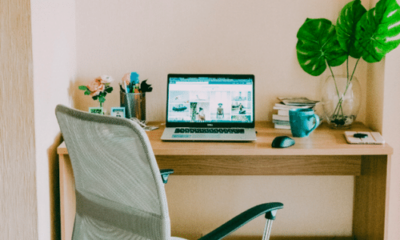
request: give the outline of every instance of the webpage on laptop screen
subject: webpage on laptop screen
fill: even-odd
[[[204,77],[202,78],[171,78],[169,82],[168,115],[168,122],[237,122],[246,123],[253,122],[253,79],[238,79],[212,78]]]

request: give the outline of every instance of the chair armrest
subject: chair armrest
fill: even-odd
[[[259,216],[265,213],[267,218],[274,220],[276,211],[283,208],[283,203],[273,202],[275,203],[267,203],[258,205],[243,212],[230,220],[216,229],[204,236],[198,240],[217,240],[222,238],[228,235],[244,225],[245,224]]]
[[[170,174],[174,173],[174,170],[172,169],[161,169],[160,172],[163,183],[166,184],[168,182],[168,178]]]

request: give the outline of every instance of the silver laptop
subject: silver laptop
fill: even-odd
[[[162,140],[171,141],[252,141],[256,140],[256,135],[254,127],[255,123],[254,99],[254,75],[201,74],[168,74],[167,94],[166,127],[161,138]]]

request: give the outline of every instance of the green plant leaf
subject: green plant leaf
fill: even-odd
[[[104,96],[99,95],[101,96],[99,96],[99,101],[100,103],[104,103],[105,101],[105,100]]]
[[[90,95],[91,92],[88,90],[87,89],[84,93],[84,95]]]
[[[376,7],[368,11],[360,20],[357,25],[356,32],[356,39],[355,46],[360,49],[362,49],[362,58],[367,62],[371,63],[378,62],[389,52],[397,47],[400,43],[398,37],[400,33],[400,8],[396,1],[397,0],[380,0],[376,5]]]
[[[324,72],[328,64],[330,66],[340,66],[347,58],[347,53],[341,48],[337,38],[335,27],[332,22],[326,19],[307,19],[303,25],[300,28],[297,34],[298,41],[296,46],[297,52],[297,57],[300,65],[304,71],[314,76],[318,76]]]
[[[97,100],[98,98],[98,94],[97,96],[93,96],[92,98],[93,100]]]
[[[360,58],[361,56],[362,49],[356,48],[354,42],[355,44],[356,37],[355,39],[357,23],[361,18],[367,11],[362,5],[360,0],[354,0],[344,6],[337,21],[336,29],[337,33],[337,37],[340,45],[351,57],[356,58]]]
[[[106,87],[105,91],[109,93],[111,93],[113,91],[113,87]]]
[[[88,90],[87,86],[82,85],[78,87],[80,90],[84,90],[84,91]]]

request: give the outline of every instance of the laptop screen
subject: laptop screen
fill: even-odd
[[[207,126],[211,127],[215,126],[236,127],[234,126],[250,127],[254,127],[254,75],[213,75],[209,74],[205,75],[195,74],[170,74],[168,77],[167,112],[167,126]]]

